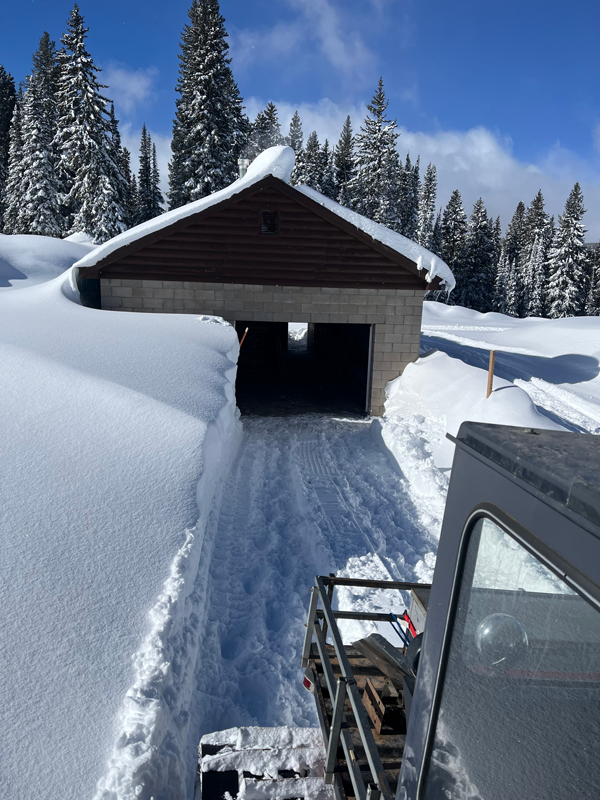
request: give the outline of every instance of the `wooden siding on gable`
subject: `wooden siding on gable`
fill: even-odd
[[[354,227],[276,178],[256,184],[254,192],[243,192],[239,199],[217,205],[146,238],[136,247],[126,247],[107,263],[81,270],[82,277],[117,278],[270,285],[412,289],[425,289],[426,283],[410,260],[359,232],[358,237]]]

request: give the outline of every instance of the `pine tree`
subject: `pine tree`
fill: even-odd
[[[427,167],[421,188],[418,210],[418,220],[416,240],[420,245],[428,249],[431,249],[433,237],[437,187],[436,166],[430,163]]]
[[[3,228],[3,221],[6,199],[5,195],[8,170],[10,139],[10,129],[16,101],[15,83],[11,75],[0,64],[0,232]]]
[[[297,109],[293,115],[290,123],[289,132],[286,140],[286,144],[294,149],[295,153],[297,153],[302,149],[304,140],[301,121]]]
[[[582,221],[584,213],[583,197],[579,183],[576,183],[567,200],[564,212],[560,217],[549,259],[550,276],[548,286],[548,296],[550,307],[550,317],[555,318],[571,317],[583,314],[585,303],[585,285],[589,256],[584,242],[585,228]]]
[[[467,240],[467,218],[462,203],[461,196],[458,190],[455,190],[443,212],[441,227],[441,257],[449,266],[453,273],[458,285],[463,271]],[[449,301],[453,304],[458,303],[456,290],[449,296]]]
[[[320,190],[322,194],[331,199],[335,199],[337,195],[337,189],[335,181],[335,175],[334,152],[330,149],[328,140],[326,139],[320,153],[321,169],[321,185]]]
[[[490,228],[492,231],[492,239],[494,248],[493,261],[495,269],[496,269],[499,262],[502,250],[502,233],[500,217],[498,216],[494,222],[490,217]]]
[[[493,310],[503,314],[507,313],[506,308],[509,291],[509,270],[508,259],[506,249],[502,247],[500,256],[498,260],[494,290],[494,295]]]
[[[494,245],[488,216],[481,197],[474,205],[469,225],[465,254],[463,264],[455,291],[457,304],[484,313],[490,311],[493,305],[495,276],[493,265]]]
[[[321,150],[316,131],[312,131],[309,135],[304,149],[298,153],[291,179],[292,185],[305,185],[320,191],[323,178],[323,164]]]
[[[505,313],[512,316],[519,316],[523,310],[522,306],[523,295],[522,264],[521,260],[525,238],[525,217],[526,211],[524,203],[520,200],[508,228],[504,246],[507,260],[506,296],[504,302]]]
[[[593,247],[590,253],[589,259],[590,271],[590,278],[586,300],[585,309],[586,316],[596,316],[600,314],[600,243]]]
[[[162,192],[160,188],[160,177],[158,165],[156,146],[153,142],[152,149],[152,170],[151,174],[152,196],[152,207],[153,217],[159,216],[164,212]]]
[[[96,77],[99,72],[85,46],[87,32],[76,4],[67,23],[68,31],[61,39],[63,47],[58,56],[60,70],[57,95],[58,115],[57,131],[54,143],[58,153],[57,171],[62,191],[62,198],[69,232],[86,232],[98,243],[105,241],[126,229],[126,212],[121,202],[123,177],[106,108],[108,100],[100,94],[101,85]]]
[[[34,234],[57,237],[61,237],[61,219],[58,202],[58,183],[55,172],[52,145],[52,131],[48,121],[47,96],[42,73],[34,72],[29,81],[22,104],[21,133],[22,139],[18,207],[15,213],[14,233]]]
[[[3,232],[7,235],[22,232],[19,228],[19,217],[21,206],[20,199],[22,179],[23,156],[22,116],[23,96],[22,89],[20,89],[14,107],[9,136],[9,153],[7,177],[5,187],[4,198]]]
[[[399,221],[398,228],[400,233],[410,239],[416,240],[419,221],[419,207],[420,185],[419,170],[420,158],[412,165],[409,153],[407,154],[404,168],[400,168],[398,181],[399,187],[399,196],[398,207]]]
[[[127,148],[121,147],[121,171],[126,184],[125,195],[125,208],[128,227],[131,227],[136,224],[137,208],[138,199],[137,192],[137,182],[131,170],[131,154]]]
[[[523,238],[520,256],[522,296],[520,311],[523,316],[528,315],[541,316],[540,295],[546,282],[545,265],[551,243],[552,230],[549,217],[544,208],[544,198],[540,190],[527,209],[523,219]],[[534,301],[535,284],[541,284],[538,288],[537,297]],[[537,245],[537,251],[534,256],[533,250]]]
[[[137,184],[138,192],[138,205],[135,223],[138,224],[146,221],[152,218],[151,211],[153,205],[152,172],[152,145],[145,124],[143,124],[141,136],[139,162],[139,167]]]
[[[355,204],[356,210],[367,217],[391,228],[398,227],[398,170],[399,162],[396,144],[398,137],[396,120],[390,120],[386,115],[388,105],[381,77],[372,102],[367,105],[368,114],[356,139],[356,155],[357,173],[350,188],[356,199]]]
[[[169,168],[169,208],[176,208],[221,189],[233,182],[237,176],[237,160],[248,137],[248,123],[242,109],[242,101],[231,71],[223,17],[220,12],[218,0],[194,0],[188,14],[191,23],[186,25],[182,34],[179,77],[176,90],[180,95],[176,102],[176,117],[173,128],[172,159]]]
[[[342,205],[352,208],[355,204],[355,199],[351,189],[356,173],[354,149],[354,139],[350,116],[347,116],[346,120],[343,126],[338,143],[334,151],[335,181],[337,192],[337,201]]]
[[[44,32],[40,40],[38,49],[33,56],[33,74],[37,76],[37,81],[43,106],[43,114],[51,139],[55,137],[57,120],[57,94],[59,75],[59,69],[55,42],[51,40],[48,32]]]
[[[269,143],[267,147],[278,146],[285,144],[284,138],[281,133],[281,129],[279,121],[277,107],[271,102],[269,102],[265,110],[264,114],[266,122],[266,132]]]

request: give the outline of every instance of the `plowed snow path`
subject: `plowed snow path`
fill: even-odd
[[[284,418],[244,418],[244,440],[207,536],[215,545],[198,577],[198,591],[206,592],[206,622],[197,673],[199,734],[239,725],[317,725],[313,699],[301,688],[299,662],[310,589],[316,575],[334,571],[338,574],[417,581],[418,564],[437,547],[436,535],[419,523],[405,481],[372,438],[369,421],[333,419],[321,416]],[[363,591],[357,595],[339,590],[340,606],[362,608],[397,609],[403,605],[398,593]],[[345,631],[349,638],[362,631],[356,627]]]

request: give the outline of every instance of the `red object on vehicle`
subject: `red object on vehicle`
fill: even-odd
[[[315,677],[314,672],[310,667],[305,670],[303,681],[303,685],[310,693],[314,693],[315,689]]]
[[[408,624],[410,632],[413,637],[416,637],[417,633],[417,632],[411,620],[407,611],[405,611],[403,617],[404,621]]]

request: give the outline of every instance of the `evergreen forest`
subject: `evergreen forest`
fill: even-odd
[[[232,73],[224,19],[217,0],[193,0],[181,38],[167,198],[161,192],[156,150],[145,124],[142,128],[137,176],[131,169],[131,153],[122,145],[113,103],[105,95],[100,73],[86,47],[87,29],[77,4],[72,10],[59,46],[44,32],[32,60],[32,71],[19,86],[0,64],[0,231],[6,234],[34,234],[63,238],[80,232],[99,244],[134,226],[228,186],[238,176],[238,158],[253,159],[268,146],[290,145],[297,155],[291,183],[307,185],[331,199],[407,237],[440,256],[451,268],[458,282],[453,293],[428,292],[426,298],[485,312],[496,311],[516,317],[561,317],[600,314],[600,247],[585,243],[584,198],[576,182],[557,221],[547,213],[541,190],[527,205],[520,201],[504,233],[499,218],[491,219],[481,197],[468,216],[457,189],[443,208],[438,207],[436,165],[421,165],[419,156],[401,158],[397,120],[391,119],[381,78],[359,130],[354,131],[348,115],[336,143],[320,142],[316,130],[305,135],[298,111],[293,115],[287,132],[282,131],[276,106],[271,101],[252,121],[246,116],[242,98]]]

